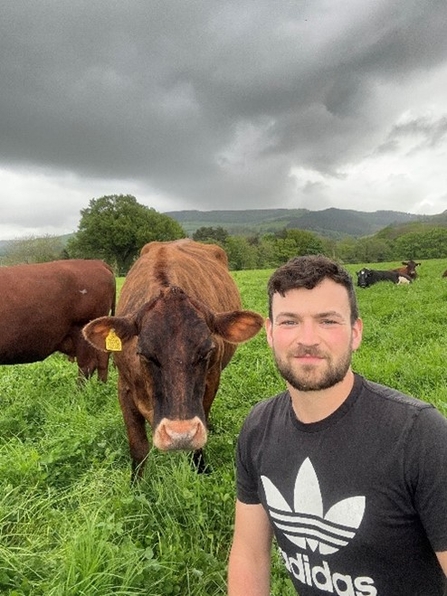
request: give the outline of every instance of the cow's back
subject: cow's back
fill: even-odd
[[[127,315],[135,311],[143,304],[159,294],[161,289],[172,286],[181,287],[187,295],[206,304],[213,311],[222,312],[241,308],[241,302],[238,289],[228,269],[228,260],[224,250],[216,245],[198,243],[191,240],[179,240],[171,242],[152,242],[144,246],[139,258],[129,272],[123,285],[117,309],[117,315]]]
[[[115,277],[106,264],[98,260],[76,260],[53,261],[46,263],[18,265],[0,268],[0,286],[2,293],[2,299],[0,303],[0,364],[16,364],[41,360],[60,348],[75,326],[79,329],[91,319],[108,313],[115,299]]]
[[[25,320],[29,320],[31,312],[27,309],[32,309],[34,317],[40,317],[45,320],[69,313],[71,317],[77,320],[90,319],[93,311],[95,317],[101,315],[95,314],[96,310],[103,312],[102,301],[110,301],[110,296],[114,291],[114,278],[112,270],[103,261],[93,260],[72,259],[55,261],[44,263],[18,265],[0,268],[0,285],[2,292],[2,299],[0,309],[1,314],[11,317],[19,317],[22,312]]]
[[[72,319],[83,324],[92,319],[114,310],[115,306],[116,281],[113,270],[104,262],[100,260],[74,260],[60,261],[56,262],[59,266],[58,274],[66,281],[63,290],[68,299],[72,299]]]

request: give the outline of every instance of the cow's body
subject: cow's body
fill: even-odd
[[[118,337],[118,350],[113,354],[119,372],[118,393],[129,440],[133,474],[142,475],[144,461],[149,451],[145,420],[151,425],[154,445],[161,450],[192,449],[199,457],[207,439],[207,422],[210,409],[219,385],[221,372],[231,359],[238,344],[253,337],[262,327],[263,319],[259,314],[242,310],[238,289],[228,270],[226,253],[219,247],[186,240],[171,242],[152,242],[143,247],[140,257],[129,272],[121,291],[116,317],[103,317],[90,323],[84,330],[85,337],[100,349],[107,349],[106,341],[111,331]]]
[[[422,263],[418,263],[413,260],[409,260],[409,261],[402,262],[403,267],[397,268],[392,270],[400,274],[404,275],[408,277],[412,280],[416,279],[417,275],[416,268]]]
[[[381,281],[389,281],[395,284],[400,284],[411,283],[411,279],[408,275],[392,270],[375,270],[367,268],[362,268],[357,274],[358,286],[364,288],[368,287]]]
[[[0,268],[0,285],[1,291],[0,314],[0,364],[24,364],[43,360],[53,353],[58,351],[77,361],[80,377],[89,378],[96,370],[100,379],[106,382],[108,369],[108,354],[100,354],[85,339],[82,334],[82,327],[91,320],[114,311],[116,286],[114,272],[101,260],[61,260],[46,263],[18,265]]]

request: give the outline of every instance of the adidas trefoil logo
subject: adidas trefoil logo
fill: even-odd
[[[363,518],[365,507],[365,496],[356,496],[342,500],[335,504],[324,514],[322,497],[317,476],[310,459],[306,458],[298,472],[295,484],[293,510],[288,504],[274,484],[265,476],[261,476],[267,502],[273,522],[293,544],[305,550],[308,546],[312,551],[317,551],[322,555],[332,554],[348,544],[354,536]]]

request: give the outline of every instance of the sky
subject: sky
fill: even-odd
[[[363,211],[390,210],[432,215],[447,210],[447,1],[441,0],[97,0],[0,0],[0,240],[76,232],[83,210],[92,200],[107,195],[132,194],[138,202],[161,212],[196,209],[201,211],[277,208],[304,208],[315,211],[332,207]]]

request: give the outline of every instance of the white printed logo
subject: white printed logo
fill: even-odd
[[[282,495],[272,482],[265,476],[261,476],[267,502],[273,522],[293,544],[305,550],[308,546],[313,551],[317,551],[322,555],[332,554],[348,544],[353,538],[362,521],[365,509],[365,496],[352,497],[342,500],[335,504],[324,514],[321,492],[317,476],[309,457],[300,465],[295,484],[293,510],[288,504]]]

